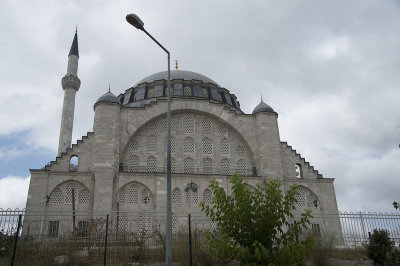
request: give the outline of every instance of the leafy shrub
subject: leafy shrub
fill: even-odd
[[[367,246],[367,254],[369,258],[373,260],[375,265],[386,265],[388,261],[388,255],[394,246],[394,242],[390,239],[388,232],[385,230],[380,230],[374,229],[374,231],[370,238],[370,240]]]

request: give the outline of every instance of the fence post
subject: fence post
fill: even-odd
[[[105,266],[106,264],[107,249],[108,235],[108,228],[109,218],[109,214],[107,214],[106,221],[106,228],[105,237],[104,252],[104,261],[103,265]]]
[[[17,229],[15,236],[15,240],[14,244],[13,253],[11,261],[11,266],[15,265],[14,264],[15,256],[16,254],[17,244],[19,237],[19,233],[21,225],[22,215],[23,214],[19,214],[18,224]]]
[[[360,210],[359,215],[360,213],[360,218],[362,229],[363,235],[363,239],[366,243],[366,235],[364,221],[362,212]]]
[[[188,221],[189,237],[189,265],[192,266],[192,243],[191,226],[191,215],[189,212],[188,217]]]

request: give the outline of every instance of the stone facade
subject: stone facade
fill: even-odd
[[[172,205],[174,213],[191,213],[201,215],[199,201],[210,202],[211,192],[208,187],[211,178],[215,178],[227,192],[231,193],[229,179],[234,172],[240,173],[251,188],[258,183],[265,184],[271,178],[281,178],[284,192],[293,184],[300,185],[296,214],[307,208],[314,212],[313,230],[335,233],[341,232],[333,182],[332,178],[324,178],[291,147],[280,139],[276,112],[264,103],[260,104],[251,115],[243,113],[235,96],[210,79],[194,72],[176,70],[171,72],[172,155]],[[121,220],[129,213],[141,213],[141,227],[150,228],[152,222],[146,213],[166,213],[166,116],[167,104],[165,72],[159,75],[154,74],[117,97],[110,92],[102,96],[94,105],[95,117],[93,130],[59,155],[56,160],[39,170],[31,170],[31,179],[26,209],[27,215],[37,212],[48,213],[71,211],[73,198],[75,198],[75,211],[93,215],[118,214]],[[185,184],[196,183],[198,190],[185,192]],[[64,107],[71,111],[71,103],[64,101]],[[62,130],[63,134],[72,133],[72,127]],[[174,229],[178,230],[174,219]]]

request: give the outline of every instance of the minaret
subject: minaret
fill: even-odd
[[[78,90],[80,86],[80,80],[77,76],[79,55],[78,46],[78,42],[77,29],[74,37],[71,47],[68,58],[68,62],[67,73],[61,80],[62,86],[64,90],[64,97],[62,115],[60,133],[59,141],[58,156],[65,152],[67,148],[71,147],[71,142],[73,126],[74,115],[75,99],[75,95]]]

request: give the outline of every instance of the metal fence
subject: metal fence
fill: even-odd
[[[0,265],[43,265],[106,265],[133,265],[137,263],[161,263],[165,261],[165,213],[139,212],[115,212],[108,215],[98,215],[91,213],[69,212],[39,212],[26,215],[24,210],[0,210]],[[203,244],[205,230],[216,230],[215,225],[204,215],[190,215],[192,235],[189,234],[189,216],[185,213],[173,213],[173,257],[175,262],[181,265],[188,265],[190,259],[189,236],[192,236],[192,255],[193,265],[237,265],[220,261],[209,255]],[[400,215],[392,213],[345,212],[334,215],[325,215],[319,219],[339,219],[343,233],[339,237],[346,246],[352,249],[359,247],[368,242],[369,234],[375,229],[387,230],[391,238],[398,245],[400,241]],[[313,226],[311,232],[321,236],[330,229],[322,226],[317,228]],[[338,265],[348,265],[342,262]],[[18,224],[22,225],[18,231]]]

